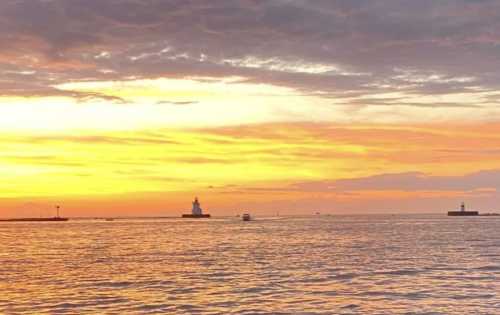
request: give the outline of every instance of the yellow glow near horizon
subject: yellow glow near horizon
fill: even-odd
[[[481,152],[481,146],[496,142],[499,138],[486,135],[479,141],[474,129],[462,130],[461,141],[476,153],[476,163],[472,166],[468,155],[449,156],[446,168],[437,161],[440,156],[447,156],[446,148],[456,146],[455,140],[449,130],[386,127],[329,127],[325,125],[271,125],[232,127],[228,129],[178,130],[172,129],[98,133],[93,132],[21,134],[0,133],[0,167],[4,179],[0,187],[3,197],[66,195],[105,195],[136,192],[189,191],[204,190],[208,187],[245,186],[266,186],[272,183],[287,183],[344,178],[352,178],[377,174],[381,172],[402,172],[415,170],[415,163],[419,163],[419,170],[434,174],[456,174],[500,167],[498,160]]]
[[[500,161],[485,148],[495,148],[500,141],[498,125],[473,123],[417,125],[411,119],[418,117],[417,121],[434,117],[445,117],[449,110],[445,108],[434,109],[429,115],[426,109],[388,106],[358,107],[346,106],[343,101],[301,94],[292,89],[263,84],[245,83],[242,78],[213,79],[207,78],[188,79],[166,79],[117,82],[81,82],[64,84],[56,87],[69,93],[80,93],[80,97],[0,97],[0,170],[3,180],[0,184],[1,198],[28,200],[32,198],[66,198],[108,201],[112,207],[129,207],[119,201],[132,196],[163,204],[167,194],[171,205],[180,205],[180,200],[200,192],[208,195],[222,207],[239,200],[272,207],[272,202],[289,202],[307,198],[363,201],[376,199],[413,198],[420,196],[442,196],[448,198],[470,193],[464,191],[396,192],[390,197],[387,192],[364,190],[346,194],[329,191],[294,190],[294,184],[356,178],[386,173],[418,172],[446,176],[500,168]],[[472,108],[453,111],[457,118],[470,112]],[[378,124],[363,124],[362,121],[378,121]],[[431,97],[420,101],[432,102]]]
[[[139,204],[148,204],[156,209],[173,210],[188,202],[193,195],[200,195],[210,199],[211,206],[226,209],[242,201],[262,209],[272,209],[272,205],[304,199],[360,203],[376,200],[404,200],[414,198],[456,198],[467,195],[478,196],[494,193],[491,187],[480,187],[482,191],[374,191],[363,189],[346,194],[336,191],[296,188],[295,183],[312,183],[370,176],[385,173],[422,172],[433,175],[452,176],[484,170],[500,168],[500,161],[483,148],[493,147],[499,140],[499,125],[434,127],[427,126],[300,124],[265,124],[191,130],[173,129],[148,129],[133,131],[15,132],[0,132],[0,170],[3,179],[0,183],[1,198],[25,202],[35,199],[75,200],[73,207],[81,210],[75,213],[84,215],[96,207],[95,200],[114,213],[140,214]],[[460,145],[468,148],[463,152],[455,152]],[[144,201],[133,203],[126,203],[132,198]]]
[[[280,143],[278,139],[261,139],[255,138],[239,140],[230,137],[203,132],[172,130],[165,130],[158,134],[145,131],[141,133],[128,132],[101,134],[85,134],[63,135],[51,134],[32,136],[14,136],[4,135],[1,145],[0,164],[3,168],[4,178],[8,180],[2,184],[3,196],[14,197],[29,195],[48,195],[111,194],[142,191],[146,192],[186,190],[233,184],[257,183],[276,180],[283,181],[321,178],[321,165],[305,161],[283,161],[279,153],[298,154],[303,150],[318,150],[323,144]],[[330,149],[342,153],[363,154],[362,146],[340,144],[335,148]],[[338,162],[330,161],[332,165]]]

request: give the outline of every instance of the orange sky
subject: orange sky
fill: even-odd
[[[500,28],[500,4],[493,1],[394,2],[274,1],[182,2],[125,0],[112,4],[108,1],[1,1],[0,6],[0,217],[54,215],[54,204],[62,204],[65,216],[147,215],[176,215],[189,210],[193,196],[199,196],[203,207],[215,215],[232,215],[244,211],[260,214],[289,213],[441,212],[454,208],[462,201],[481,211],[494,211],[499,208],[500,148],[500,80],[498,56],[498,35],[493,31]]]
[[[330,213],[421,211],[432,212],[444,207],[452,207],[461,200],[469,200],[485,207],[492,206],[496,198],[497,183],[489,181],[488,173],[467,179],[478,171],[500,169],[500,160],[495,156],[496,144],[500,142],[500,124],[466,125],[451,124],[438,127],[431,125],[346,125],[322,123],[273,123],[206,129],[165,129],[126,131],[21,133],[2,133],[0,139],[3,180],[1,184],[4,217],[35,212],[51,213],[51,204],[60,203],[64,205],[66,214],[74,216],[131,215],[176,215],[188,209],[193,196],[199,196],[205,207],[216,215],[235,214],[247,209],[257,213],[310,213],[317,210]],[[359,180],[354,185],[348,180]],[[379,179],[380,174],[390,174]]]

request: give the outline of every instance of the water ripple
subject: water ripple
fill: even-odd
[[[500,308],[500,220],[494,218],[471,220],[456,220],[441,216],[317,216],[283,218],[279,220],[264,218],[246,223],[236,219],[186,220],[169,219],[155,220],[119,220],[111,222],[73,221],[59,224],[21,223],[0,223],[0,313],[13,314],[312,314],[496,314]]]

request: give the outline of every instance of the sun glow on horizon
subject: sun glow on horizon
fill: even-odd
[[[429,190],[424,187],[416,187],[407,192],[372,187],[368,178],[365,186],[343,188],[342,180],[374,176],[381,173],[401,174],[415,170],[415,161],[419,161],[420,171],[433,176],[466,175],[477,171],[500,168],[500,162],[482,149],[500,141],[494,132],[500,128],[496,125],[486,125],[480,128],[472,126],[460,126],[460,139],[455,138],[456,125],[445,128],[376,125],[356,126],[321,124],[266,124],[190,130],[178,129],[158,129],[127,131],[88,132],[0,133],[0,168],[4,179],[0,186],[3,198],[22,200],[55,198],[79,201],[83,197],[90,200],[109,199],[120,205],[119,199],[128,194],[137,198],[146,198],[167,210],[182,204],[182,200],[197,192],[204,195],[222,210],[239,200],[268,210],[272,204],[290,207],[290,202],[313,198],[335,200],[339,204],[365,201],[400,200],[416,198],[457,198],[467,195],[477,198],[496,193],[496,189],[488,183],[469,188],[462,188]],[[453,152],[457,142],[463,143],[470,153]],[[439,162],[443,159],[448,160],[445,167]],[[86,202],[74,201],[82,207]],[[423,180],[418,176],[409,181]],[[224,198],[232,199],[224,204]]]

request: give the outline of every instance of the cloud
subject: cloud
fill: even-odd
[[[158,105],[189,105],[199,103],[196,101],[172,101],[165,100],[155,103]]]
[[[57,156],[45,155],[4,155],[0,157],[0,161],[5,161],[10,164],[23,165],[21,164],[38,165],[60,167],[84,167],[88,165],[83,162],[77,162],[62,158]]]
[[[460,102],[439,101],[439,96],[460,93],[468,94],[469,106],[476,106],[487,115],[488,108],[496,106],[497,99],[486,99],[478,92],[495,91],[500,87],[498,52],[499,37],[496,31],[500,26],[500,4],[494,1],[447,0],[443,1],[293,1],[170,1],[32,0],[5,0],[0,5],[0,70],[34,74],[29,81],[22,76],[12,75],[0,82],[1,95],[68,95],[52,87],[69,81],[151,79],[163,77],[182,78],[197,76],[217,78],[239,76],[250,82],[272,84],[294,88],[303,93],[339,98],[347,94],[369,97],[389,91],[399,91],[407,106],[416,106],[431,110],[435,108],[464,107]],[[424,104],[415,103],[411,98],[421,95],[436,95]],[[380,99],[379,103],[391,106],[399,105]],[[9,89],[6,84],[14,85],[17,89]],[[355,106],[359,100],[353,100]]]
[[[128,145],[138,145],[157,144],[159,145],[164,144],[168,144],[172,145],[179,144],[176,141],[164,138],[153,137],[129,136],[131,137],[115,136],[106,135],[78,136],[65,136],[63,135],[59,136],[55,135],[53,136],[36,136],[25,138],[24,137],[24,141],[31,143],[58,142],[66,142],[82,144],[95,144]]]
[[[458,176],[437,176],[429,175],[419,172],[413,172],[390,174],[384,174],[351,179],[341,179],[333,181],[305,182],[292,185],[293,189],[304,191],[340,192],[341,191],[361,191],[365,190],[376,191],[394,190],[405,191],[479,191],[500,190],[500,170],[486,170]]]

